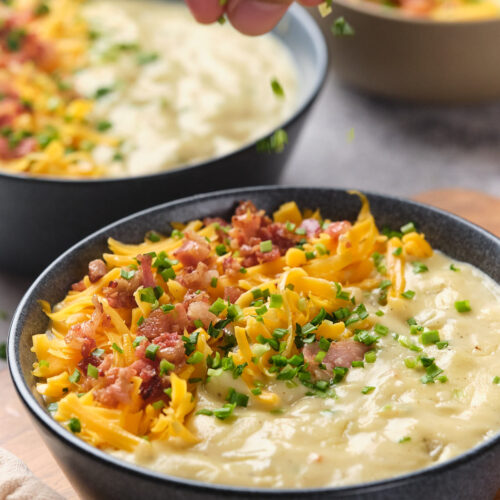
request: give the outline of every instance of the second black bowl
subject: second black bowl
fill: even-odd
[[[326,45],[323,36],[311,16],[301,7],[293,6],[274,33],[290,51],[297,69],[298,83],[298,101],[295,112],[289,119],[278,127],[284,129],[288,135],[288,144],[281,153],[258,152],[254,142],[230,154],[193,165],[152,175],[114,179],[72,180],[30,177],[0,173],[0,269],[29,274],[40,272],[49,262],[72,244],[91,232],[121,217],[153,205],[191,194],[238,186],[276,183],[292,151],[307,115],[324,82],[328,61]]]

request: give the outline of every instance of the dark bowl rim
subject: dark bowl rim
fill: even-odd
[[[312,41],[314,52],[318,60],[317,68],[312,88],[288,117],[266,133],[233,151],[222,155],[193,163],[154,173],[135,176],[108,177],[87,179],[41,176],[32,176],[7,172],[0,169],[0,181],[2,177],[12,180],[37,184],[62,185],[80,185],[115,184],[136,181],[147,181],[182,172],[189,172],[194,169],[201,168],[209,168],[224,160],[228,160],[237,155],[254,149],[259,141],[268,137],[275,131],[292,125],[299,120],[315,101],[323,87],[326,79],[329,59],[326,41],[319,27],[312,16],[305,8],[294,4],[285,15],[296,19],[310,37]],[[296,67],[298,74],[300,68]],[[288,46],[284,44],[288,50]]]
[[[7,356],[9,370],[16,392],[32,417],[47,431],[64,444],[71,446],[74,450],[99,461],[102,465],[120,469],[139,477],[156,482],[166,483],[179,488],[222,495],[239,494],[258,496],[286,497],[296,493],[313,495],[330,493],[352,495],[373,492],[394,485],[403,485],[418,477],[427,477],[445,472],[461,465],[478,455],[481,455],[500,443],[500,432],[463,453],[445,462],[411,472],[388,478],[343,486],[287,489],[278,489],[236,486],[204,482],[160,473],[147,468],[117,458],[88,444],[68,431],[51,417],[46,410],[35,398],[20,369],[19,350],[19,339],[23,329],[22,313],[38,287],[53,270],[65,259],[93,240],[101,237],[108,231],[116,226],[131,223],[135,218],[159,211],[164,212],[173,207],[190,205],[210,199],[216,199],[234,195],[249,196],[256,192],[299,191],[303,189],[308,191],[327,192],[333,195],[344,193],[350,190],[324,187],[276,186],[268,185],[229,189],[195,195],[167,202],[132,214],[106,226],[79,241],[51,263],[28,289],[15,311],[9,330]],[[422,209],[432,215],[458,223],[488,239],[500,250],[500,239],[485,229],[456,215],[428,205],[401,197],[363,191],[369,200],[384,199]]]
[[[445,29],[458,26],[462,28],[488,25],[493,24],[500,24],[500,14],[496,17],[479,19],[463,20],[454,21],[436,20],[423,17],[414,17],[401,11],[401,9],[388,7],[366,0],[333,0],[333,3],[356,12],[389,21],[400,22],[417,26],[434,26]]]

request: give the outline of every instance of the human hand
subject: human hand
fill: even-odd
[[[186,0],[186,2],[197,21],[206,24],[212,23],[218,20],[221,16],[225,14],[233,26],[238,30],[247,35],[258,35],[271,31],[279,21],[293,2],[293,0]],[[302,5],[307,6],[317,6],[325,0],[299,0]]]

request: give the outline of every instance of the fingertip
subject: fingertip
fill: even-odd
[[[221,6],[219,0],[185,0],[188,6],[196,20],[200,23],[207,24],[215,22],[223,13],[223,6]]]
[[[319,5],[325,1],[326,0],[299,0],[299,3],[307,7],[311,7]]]
[[[227,9],[227,15],[229,20],[234,27],[241,32],[247,35],[254,36],[260,35],[271,31],[287,11],[289,4],[268,3],[263,1],[255,0],[230,0]]]

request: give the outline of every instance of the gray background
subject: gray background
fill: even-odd
[[[500,195],[500,103],[480,106],[456,108],[440,108],[394,103],[361,95],[338,84],[333,75],[329,74],[324,88],[309,118],[282,182],[294,185],[315,185],[357,188],[377,192],[410,196],[425,190],[446,187],[464,187]],[[9,320],[24,291],[30,283],[29,279],[0,273],[0,310],[8,312],[7,321],[0,319],[0,340],[6,340]]]

